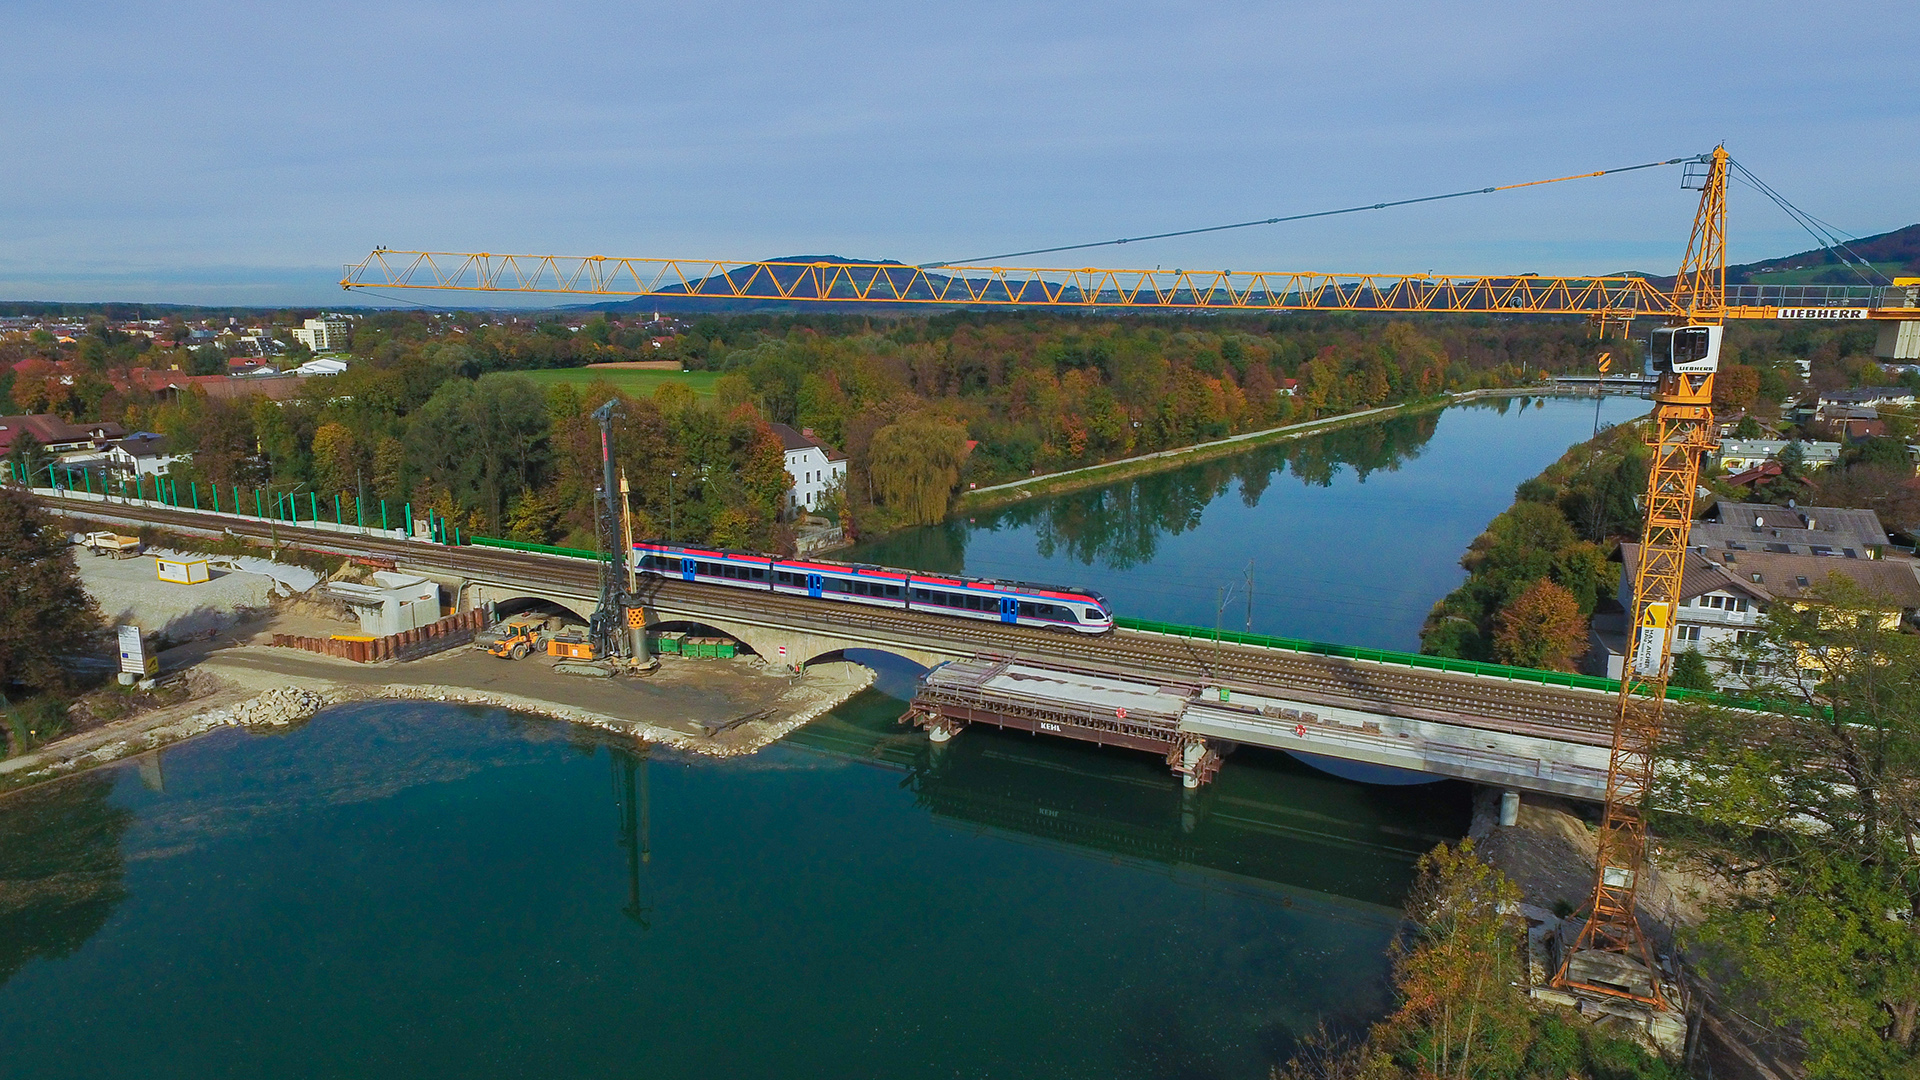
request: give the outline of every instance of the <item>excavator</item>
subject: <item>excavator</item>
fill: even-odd
[[[348,290],[455,290],[683,300],[689,297],[983,307],[1049,307],[1086,309],[1582,315],[1603,329],[1657,319],[1647,341],[1645,374],[1656,382],[1646,438],[1653,452],[1631,610],[1629,653],[1618,694],[1593,888],[1551,978],[1555,987],[1669,1009],[1671,993],[1637,914],[1637,896],[1646,876],[1647,804],[1657,765],[1677,600],[1702,458],[1715,444],[1711,401],[1725,323],[1733,319],[1865,319],[1898,322],[1902,340],[1920,330],[1920,279],[1895,279],[1890,286],[1741,286],[1731,295],[1726,282],[1727,187],[1732,160],[1723,146],[1710,153],[1618,169],[1457,193],[1473,195],[1666,165],[1684,165],[1682,186],[1701,193],[1687,249],[1671,289],[1637,276],[1450,275],[1011,267],[988,265],[696,260],[378,250],[345,269],[341,283]],[[1371,210],[1427,199],[1352,208]]]

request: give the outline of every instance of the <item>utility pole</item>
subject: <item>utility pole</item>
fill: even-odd
[[[1253,584],[1253,577],[1254,559],[1250,558],[1245,572],[1246,612],[1246,631],[1250,634],[1252,630],[1253,608],[1254,603]]]

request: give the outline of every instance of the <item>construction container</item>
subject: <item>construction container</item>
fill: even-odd
[[[682,644],[687,635],[683,632],[675,633],[649,635],[651,651],[656,655],[677,655],[682,653]]]
[[[195,584],[204,583],[209,580],[208,561],[203,559],[194,560],[174,559],[156,556],[158,581],[181,584]]]
[[[687,637],[683,645],[683,654],[697,658],[705,659],[734,657],[736,650],[736,643],[730,639],[718,637]]]

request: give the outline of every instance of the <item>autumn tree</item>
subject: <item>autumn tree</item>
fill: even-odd
[[[69,687],[73,673],[72,658],[94,652],[93,637],[103,621],[94,602],[80,583],[72,549],[50,517],[15,489],[0,489],[0,581],[6,584],[0,591],[0,692],[21,688],[58,691]]]
[[[1522,931],[1507,911],[1519,898],[1518,890],[1504,875],[1474,855],[1471,839],[1456,848],[1442,844],[1421,858],[1406,912],[1415,934],[1397,948],[1394,967],[1400,1006],[1377,1027],[1370,1040],[1376,1049],[1417,1075],[1439,1077],[1515,1076],[1521,1073],[1532,1031],[1526,1004],[1513,987],[1520,981],[1518,941]]]
[[[346,492],[357,493],[362,470],[362,449],[357,438],[350,429],[337,421],[321,424],[315,431],[312,446],[313,464],[316,490],[324,494]]]
[[[1760,389],[1760,374],[1755,368],[1741,364],[1723,365],[1715,376],[1713,392],[1713,400],[1716,405],[1723,405],[1742,410],[1751,408],[1758,397]]]
[[[1815,1079],[1920,1076],[1920,859],[1913,839],[1920,834],[1920,637],[1898,630],[1898,601],[1881,600],[1836,576],[1811,591],[1812,604],[1773,604],[1762,622],[1762,634],[1734,650],[1746,670],[1759,672],[1742,694],[1772,706],[1731,710],[1708,706],[1686,709],[1671,756],[1689,763],[1687,769],[1663,771],[1658,803],[1684,811],[1663,822],[1663,841],[1726,886],[1708,891],[1707,915],[1691,942],[1725,976],[1725,989],[1739,1009],[1765,1022],[1797,1029],[1807,1046],[1807,1075]]]
[[[952,420],[929,413],[918,413],[882,428],[873,434],[870,452],[872,478],[879,497],[910,524],[934,524],[944,518],[966,454],[966,429]]]
[[[1492,650],[1496,661],[1524,667],[1572,671],[1574,660],[1586,652],[1587,624],[1572,593],[1562,586],[1546,579],[1540,579],[1506,606],[1497,617]]]

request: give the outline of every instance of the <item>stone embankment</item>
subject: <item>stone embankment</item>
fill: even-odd
[[[711,757],[731,757],[756,752],[871,686],[875,673],[861,665],[842,663],[815,665],[807,678],[794,681],[764,717],[699,733],[514,694],[442,685],[278,685],[262,689],[229,681],[209,688],[190,702],[172,706],[65,739],[0,763],[0,793],[58,778],[144,754],[226,727],[272,729],[291,726],[330,706],[354,701],[417,700],[498,708],[544,717]],[[261,671],[260,680],[277,677]]]

